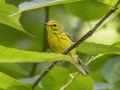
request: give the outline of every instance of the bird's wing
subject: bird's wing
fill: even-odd
[[[73,43],[73,40],[70,35],[66,32],[65,33],[69,38]]]

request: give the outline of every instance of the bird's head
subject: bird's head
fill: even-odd
[[[45,23],[44,22],[44,26],[45,24],[49,35],[51,33],[57,34],[61,33],[63,30],[63,29],[62,25],[58,22],[54,20],[50,20],[49,22]]]

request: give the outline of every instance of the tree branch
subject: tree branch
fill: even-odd
[[[84,41],[93,34],[96,30],[108,17],[114,12],[115,12],[116,9],[118,9],[117,6],[116,5],[118,5],[119,5],[120,1],[118,1],[117,4],[115,5],[116,7],[112,8],[101,20],[97,23],[96,24],[93,28],[89,31],[80,39],[68,48],[63,52],[63,54],[67,54],[69,52],[74,48],[78,46],[78,45]],[[119,3],[118,4],[118,2],[119,2]]]
[[[94,29],[92,29],[83,36],[83,37],[73,44],[62,53],[65,54],[69,53],[72,49],[76,47],[84,41],[93,34],[100,25],[113,13],[114,13],[117,8],[118,10],[118,5],[120,4],[120,0],[118,0],[118,1],[112,9],[99,21],[93,28]],[[53,62],[42,74],[36,81],[32,86],[31,88],[34,89],[45,75],[59,62],[57,61],[55,62]]]

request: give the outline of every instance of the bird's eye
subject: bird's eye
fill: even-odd
[[[53,24],[52,23],[51,28],[56,31],[58,29],[57,24]]]
[[[56,27],[58,25],[54,24],[53,26]]]

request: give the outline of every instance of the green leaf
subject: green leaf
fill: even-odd
[[[106,14],[107,11],[108,13],[108,9],[107,5],[104,4],[100,2],[97,1],[99,0],[83,0],[79,2],[76,2],[65,4],[65,7],[71,12],[73,12],[71,13],[79,17],[83,20],[87,21],[91,20],[100,19],[102,17],[104,17],[102,16]],[[94,13],[95,11],[96,13],[97,14]]]
[[[113,86],[111,90],[119,90],[120,88],[120,62],[116,64],[113,70],[112,79]]]
[[[61,90],[59,89],[63,87],[62,86],[69,82],[71,78],[69,73],[66,69],[56,66],[45,76],[47,77],[44,77],[42,81],[43,89],[46,90],[50,90],[48,89],[55,90]],[[87,76],[85,77],[81,75],[77,75],[79,76],[70,84],[66,90],[93,90],[93,81],[91,77]],[[71,74],[74,76],[76,73]]]
[[[78,75],[77,77],[70,85],[66,90],[93,90],[93,81],[91,77],[89,76],[85,76],[87,77],[80,75],[82,74]],[[72,74],[73,76],[77,74],[75,73]],[[72,78],[70,76],[68,81]]]
[[[25,86],[21,85],[12,85],[14,86],[9,86],[7,90],[33,90]]]
[[[6,89],[0,88],[0,90],[8,90]]]
[[[115,83],[119,81],[120,81],[120,62],[116,64],[113,70],[113,74],[112,77],[113,83]]]
[[[115,5],[118,0],[100,0],[107,4],[113,6]]]
[[[112,46],[119,47],[120,49],[120,42],[115,42],[117,43],[112,44]]]
[[[34,0],[30,2],[24,2],[20,4],[19,5],[19,11],[13,14],[12,15],[12,16],[17,14],[18,13],[29,10],[43,7],[54,5],[60,4],[73,2],[77,1],[81,1],[79,0],[50,0],[52,1],[47,0],[43,1],[45,0]]]
[[[18,14],[12,17],[10,17],[10,15],[18,11],[17,7],[14,6],[9,4],[5,4],[4,1],[5,0],[1,0],[0,5],[0,23],[2,23],[6,25],[10,26],[17,29],[18,30],[19,30],[32,36],[32,35],[25,31],[21,25],[19,21],[20,15],[22,14]],[[1,4],[1,2],[2,2],[2,3]]]
[[[101,73],[101,69],[106,63],[109,59],[109,57],[110,59],[112,55],[111,55],[107,54],[109,55],[102,55],[98,57],[97,55],[97,59],[95,56],[95,59],[88,65],[92,71],[92,74],[89,75],[93,78],[94,81],[105,81],[105,80]],[[97,68],[96,66],[97,64]],[[98,79],[98,77],[99,77],[99,78]]]
[[[110,58],[107,62],[102,69],[101,73],[106,80],[106,81],[111,83],[112,81],[113,83],[112,76],[113,70],[116,64],[120,62],[120,56],[118,56],[116,57]],[[107,73],[106,74],[106,72],[107,72]]]
[[[119,81],[115,83],[114,83],[113,87],[109,90],[120,90],[120,81]]]
[[[117,31],[120,35],[120,25],[117,29]]]
[[[79,52],[85,53],[89,55],[102,54],[120,54],[120,48],[112,46],[112,45],[96,44],[97,43],[83,43],[79,45],[77,49]]]
[[[61,54],[48,53],[36,52],[29,51],[19,50],[11,48],[7,48],[7,47],[0,46],[0,62],[43,62],[48,61],[46,62],[50,61],[54,61],[65,60],[70,60],[71,58],[69,56]]]
[[[107,90],[111,88],[113,86],[111,84],[103,82],[95,82],[94,86],[94,90]]]
[[[23,67],[20,67],[20,65],[16,63],[0,63],[0,71],[3,72],[6,74],[12,77],[14,77],[14,78],[22,78],[28,76],[29,72],[26,70],[23,69]],[[12,68],[9,68],[12,67]],[[26,64],[27,65],[27,64]],[[14,69],[13,69],[14,68]]]
[[[0,73],[0,88],[6,89],[11,86],[18,85],[22,85],[20,86],[25,87],[28,88],[26,86],[15,79],[1,72]]]
[[[0,0],[0,4],[4,4],[5,2],[5,0]]]
[[[55,90],[59,90],[67,81],[69,74],[67,70],[61,67],[57,66],[56,66],[51,70],[50,71],[45,77],[44,77],[42,81],[43,89],[46,90],[50,90],[48,89]]]
[[[114,7],[118,0],[102,0],[103,2],[104,3],[112,7]],[[116,9],[116,13],[119,14],[120,10],[120,9],[119,7],[117,11]]]
[[[113,86],[111,90],[119,90],[120,88],[120,62],[117,64],[116,64],[113,70],[112,80],[113,84]]]
[[[108,60],[112,55],[106,54],[108,55],[100,55],[96,56],[94,60],[93,59],[92,63],[89,64],[89,67],[93,70],[91,71],[96,71],[101,69]],[[96,68],[95,67],[96,65],[98,66]],[[98,65],[97,64],[100,63],[98,64],[100,65]]]

